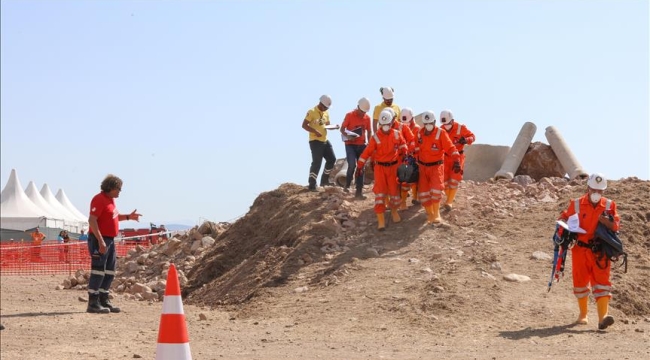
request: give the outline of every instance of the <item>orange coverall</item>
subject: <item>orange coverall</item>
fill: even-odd
[[[41,232],[33,232],[29,235],[31,235],[32,242],[31,257],[31,261],[40,261],[42,260],[41,255],[41,246],[43,241],[45,237],[45,234]]]
[[[445,162],[453,162],[460,159],[460,155],[456,148],[445,131],[436,126],[430,134],[426,134],[425,128],[418,131],[415,150],[418,161],[419,169],[418,194],[419,200],[425,208],[431,204],[440,202],[444,188],[443,183],[443,157]]]
[[[408,151],[410,153],[414,152],[415,146],[415,137],[410,126],[408,126],[403,123],[395,121],[393,125],[393,129],[399,130],[401,134],[406,142]],[[408,192],[410,189],[412,184],[406,183],[401,183],[400,186],[402,192]],[[416,123],[413,120],[412,123]]]
[[[376,214],[383,214],[386,209],[385,199],[386,195],[390,197],[390,209],[397,209],[400,203],[400,198],[397,177],[397,170],[400,158],[407,153],[407,146],[399,131],[395,129],[391,129],[387,134],[380,130],[372,136],[366,148],[361,155],[357,164],[357,169],[363,169],[365,164],[369,157],[373,158],[375,163],[374,168],[374,182],[373,191],[375,195],[375,203],[374,210]]]
[[[460,155],[460,162],[461,170],[458,174],[452,171],[453,161],[445,161],[444,168],[444,182],[445,188],[457,189],[463,177],[463,172],[465,159],[464,150],[465,145],[471,145],[475,140],[475,135],[463,124],[454,121],[452,125],[451,129],[447,130],[444,126],[442,127],[447,133],[452,142],[456,147]],[[461,137],[466,138],[466,144],[462,144],[458,142]]]
[[[611,286],[610,277],[611,261],[602,262],[598,264],[595,256],[591,249],[577,244],[572,249],[572,271],[574,291],[574,295],[578,298],[588,297],[589,293],[589,284],[593,289],[593,294],[595,299],[606,296],[611,298]],[[587,194],[578,199],[570,201],[568,208],[561,214],[560,219],[566,220],[572,215],[576,213],[575,201],[579,201],[579,221],[580,227],[586,231],[586,233],[577,235],[577,241],[585,244],[595,237],[595,232],[598,225],[601,214],[606,211],[606,204],[608,200],[603,197],[596,206],[593,206],[589,199],[589,195]],[[613,215],[614,223],[613,231],[618,231],[620,226],[620,219],[616,209],[616,204],[610,200],[610,207],[606,214]]]

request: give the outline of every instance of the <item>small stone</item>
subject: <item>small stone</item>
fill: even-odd
[[[201,313],[197,316],[199,316],[199,320],[203,321],[207,320],[207,316],[203,313]]]

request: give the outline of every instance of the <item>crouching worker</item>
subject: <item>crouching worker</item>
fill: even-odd
[[[561,214],[559,219],[570,223],[574,220],[579,222],[579,227],[586,232],[578,234],[576,245],[572,249],[572,263],[573,291],[578,301],[579,315],[576,324],[587,324],[588,302],[590,287],[596,302],[599,322],[598,329],[603,330],[610,326],[614,323],[614,318],[608,314],[608,307],[611,297],[612,286],[610,279],[611,261],[600,259],[592,250],[592,246],[599,223],[613,231],[619,231],[620,218],[617,212],[615,202],[602,196],[603,192],[607,187],[607,181],[603,175],[597,173],[591,175],[587,182],[587,193],[580,198],[570,201],[567,209]]]
[[[453,161],[452,168],[454,172],[460,172],[460,154],[448,136],[447,132],[436,126],[436,121],[434,113],[430,111],[425,111],[422,116],[423,128],[418,131],[416,142],[415,151],[419,167],[418,194],[419,199],[427,214],[427,224],[441,223],[440,210],[440,204],[444,187],[443,180],[444,173],[443,161]]]
[[[385,222],[384,213],[388,204],[391,211],[392,220],[395,224],[401,221],[398,211],[400,200],[399,185],[397,179],[398,160],[407,153],[407,146],[404,139],[398,130],[392,128],[393,115],[390,111],[384,110],[380,113],[378,121],[379,129],[371,138],[366,148],[361,155],[357,164],[357,172],[356,176],[361,176],[363,169],[368,158],[372,157],[374,161],[374,184],[373,191],[375,195],[375,201],[374,210],[377,216],[378,222],[378,230],[382,231],[385,230]],[[389,204],[386,203],[386,197],[389,197]]]

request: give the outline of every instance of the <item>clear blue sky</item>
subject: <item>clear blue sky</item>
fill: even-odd
[[[33,180],[39,189],[46,182],[55,193],[61,187],[83,214],[106,173],[120,175],[125,184],[117,206],[123,213],[137,208],[144,216],[140,222],[197,224],[200,220],[227,221],[245,214],[259,193],[273,189],[286,181],[307,185],[310,156],[307,133],[300,128],[306,112],[324,92],[332,96],[331,120],[339,125],[361,96],[369,97],[374,105],[381,101],[379,87],[394,87],[396,104],[416,111],[452,109],[456,118],[476,133],[477,143],[510,146],[526,120],[538,125],[534,141],[548,142],[543,134],[547,126],[557,126],[586,172],[602,172],[613,180],[631,176],[649,179],[649,1],[111,1],[1,1],[1,186],[15,168],[24,187]],[[344,157],[344,147],[337,132],[329,132],[338,159]]]

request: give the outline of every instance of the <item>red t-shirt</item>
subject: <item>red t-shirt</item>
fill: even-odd
[[[345,144],[352,145],[362,145],[366,143],[366,131],[370,131],[370,117],[366,114],[359,116],[357,111],[353,110],[345,115],[345,117],[341,127],[361,135],[351,140],[345,141]]]
[[[115,206],[114,199],[102,192],[93,197],[90,206],[90,215],[97,216],[98,228],[102,235],[102,236],[113,237],[117,236],[119,231],[119,219],[118,217],[119,213]],[[89,229],[89,233],[92,233],[92,229]]]

